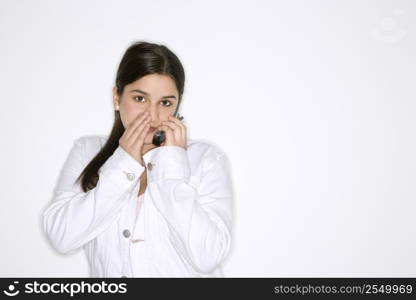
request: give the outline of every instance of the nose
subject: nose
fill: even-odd
[[[151,119],[150,125],[152,126],[150,127],[157,127],[159,124],[159,111],[157,107],[150,107],[148,111],[149,111]]]

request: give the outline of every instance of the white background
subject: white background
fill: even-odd
[[[415,203],[416,189],[415,94],[415,1],[409,1],[100,1],[44,1],[0,0],[0,41],[1,127],[0,276],[79,277],[88,275],[88,265],[82,249],[73,255],[59,255],[50,247],[42,231],[40,214],[49,201],[63,163],[76,137],[92,134],[109,134],[113,121],[111,93],[118,64],[125,50],[133,41],[142,40],[164,44],[179,56],[186,70],[185,94],[181,109],[191,138],[208,140],[221,147],[230,158],[235,192],[233,249],[223,266],[226,277],[375,276],[416,276]]]

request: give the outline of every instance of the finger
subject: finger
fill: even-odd
[[[173,121],[176,124],[182,128],[182,132],[181,130],[182,136],[184,138],[186,138],[187,129],[185,125],[184,126],[183,122],[176,118],[172,116],[169,116],[169,120]]]
[[[146,121],[146,120],[150,119],[150,116],[148,112],[141,112],[143,113],[139,113],[136,117],[131,123],[129,127],[129,131],[126,135],[131,136],[141,123]]]
[[[168,126],[174,131],[180,131],[181,129],[181,127],[180,127],[176,124],[174,122],[168,121],[163,121],[161,122],[163,126],[164,125]]]
[[[178,125],[173,122],[169,121],[162,121],[162,125],[168,126],[172,130],[176,140],[180,140],[182,136],[182,129]]]
[[[139,113],[133,121],[127,127],[125,135],[126,135],[126,139],[129,139],[132,134],[137,127],[145,120],[150,118],[149,113],[147,112],[141,112],[143,113]]]
[[[175,117],[171,116],[169,116],[168,115],[169,121],[173,121],[173,122],[181,127],[181,128],[186,129],[186,128],[182,121],[181,121]]]
[[[141,147],[143,144],[146,136],[150,127],[150,122],[145,124],[144,123],[144,127],[139,127],[138,132],[140,129],[140,131],[135,139],[134,144],[135,147]]]
[[[165,125],[160,125],[159,127],[160,129],[158,130],[161,130],[165,131],[166,137],[165,144],[168,143],[173,143],[174,141],[174,137],[173,130],[169,127]]]
[[[139,136],[142,134],[143,130],[145,130],[145,127],[147,127],[146,132],[150,126],[150,119],[144,119],[143,122],[138,125],[130,136],[129,139],[131,144],[136,144],[137,141]]]
[[[172,116],[168,116],[169,119],[167,120],[172,121],[179,126],[184,129],[186,129],[186,127],[183,122],[178,119],[177,118]]]

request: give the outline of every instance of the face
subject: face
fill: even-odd
[[[113,99],[115,110],[117,110],[117,106],[119,106],[120,118],[125,128],[135,119],[138,114],[145,111],[149,111],[151,119],[150,123],[150,127],[144,141],[144,145],[153,145],[152,142],[156,127],[160,125],[162,121],[167,121],[169,116],[174,114],[175,111],[178,104],[178,92],[174,81],[168,75],[151,74],[143,77],[125,86],[123,93],[120,97],[116,92],[116,87],[113,88]]]

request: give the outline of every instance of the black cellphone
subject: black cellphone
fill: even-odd
[[[154,134],[153,138],[152,143],[157,146],[159,146],[165,141],[166,137],[166,135],[164,131],[158,131]],[[183,118],[184,117],[179,114],[180,113],[176,113],[175,116],[177,119],[182,120]]]

